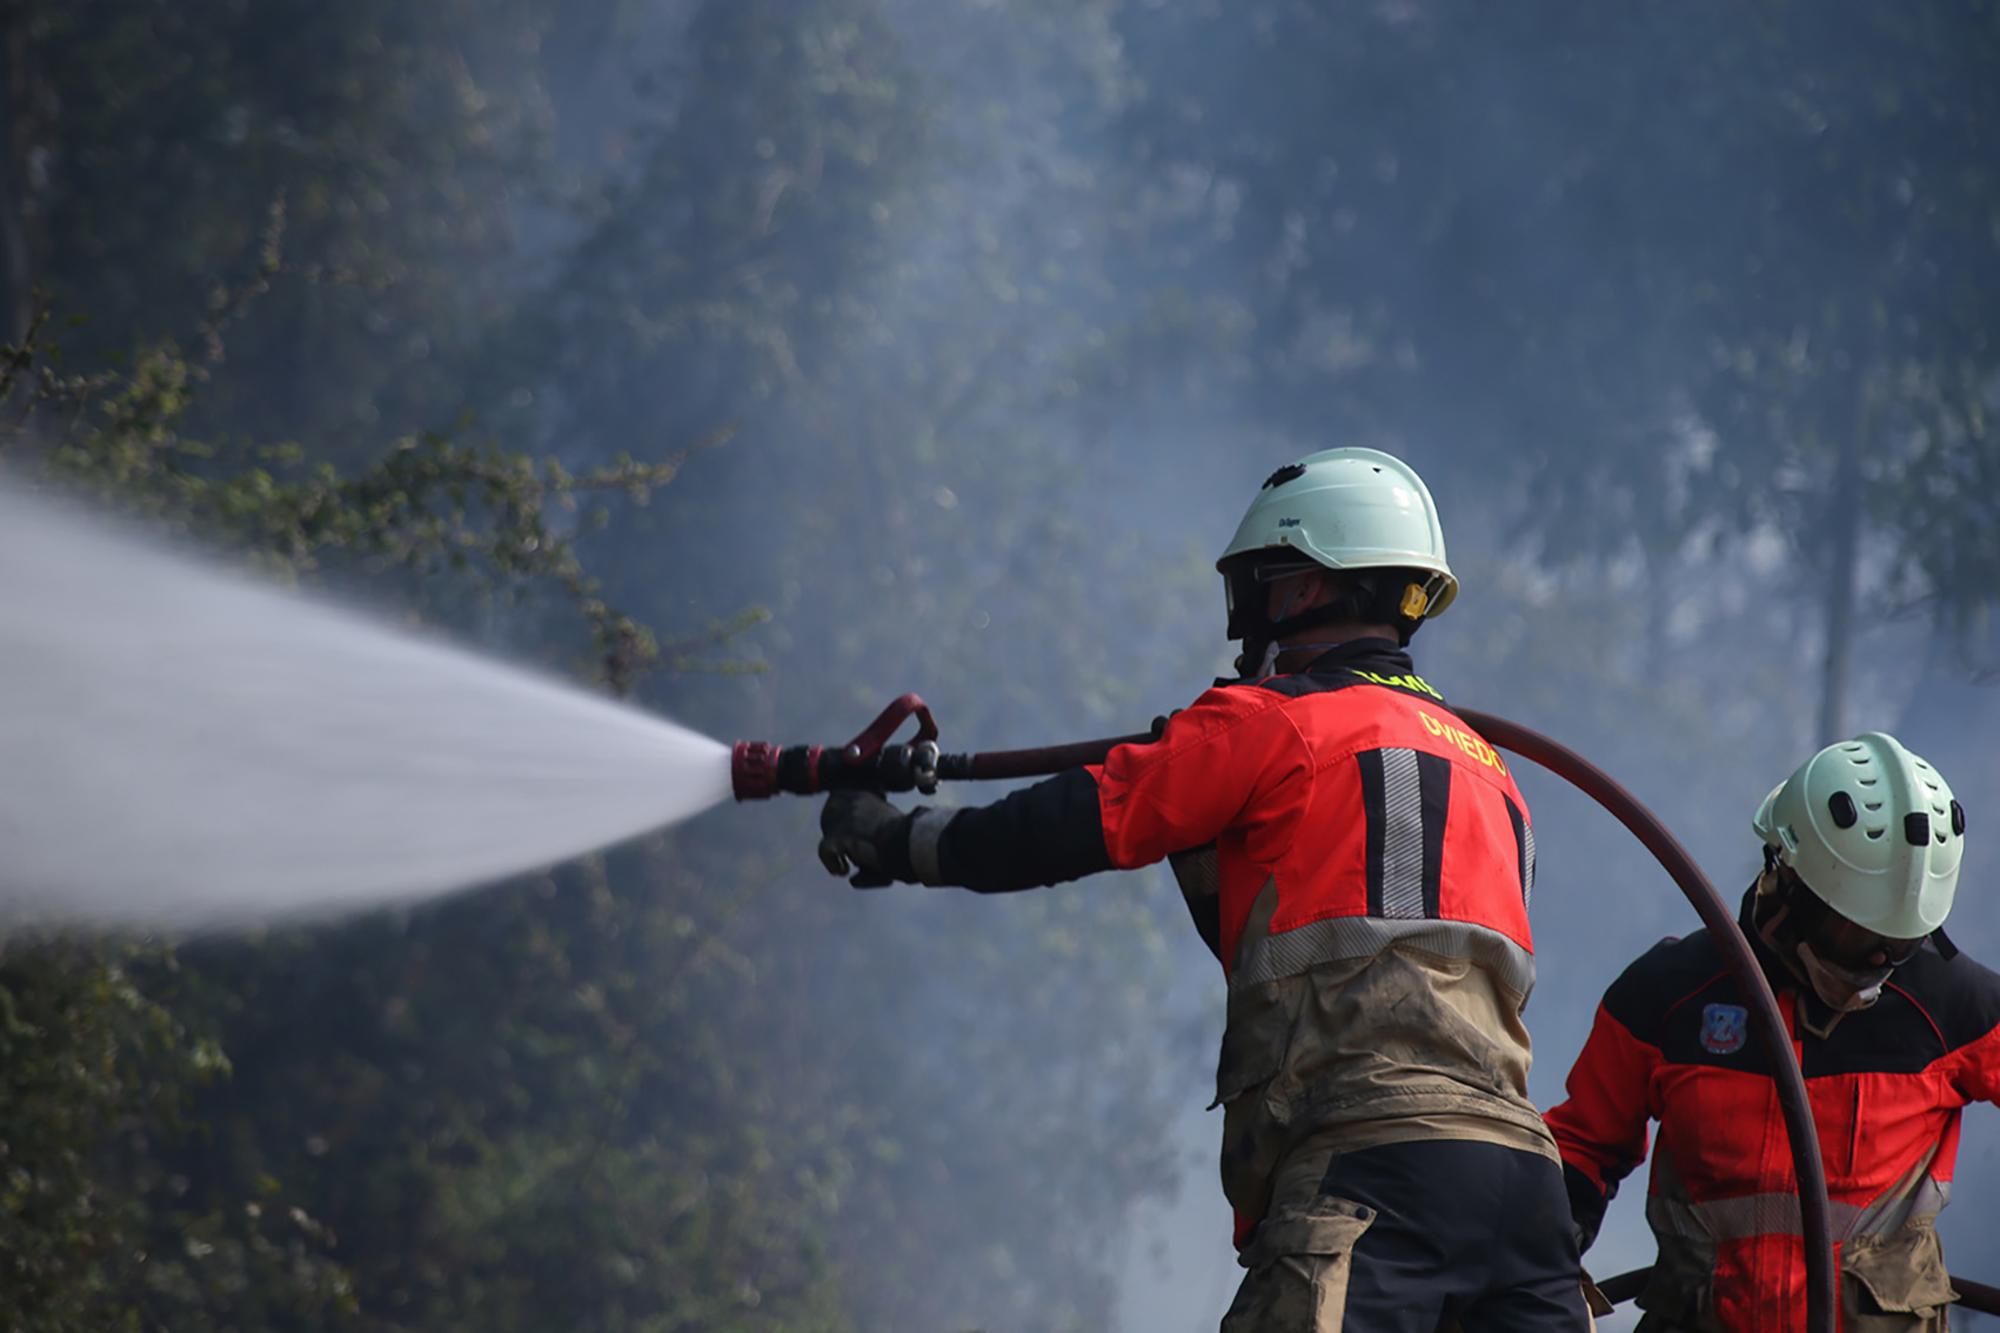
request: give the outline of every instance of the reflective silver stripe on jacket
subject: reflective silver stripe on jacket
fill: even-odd
[[[1688,1239],[1725,1241],[1770,1235],[1804,1235],[1802,1214],[1797,1195],[1790,1193],[1766,1193],[1693,1203],[1656,1194],[1648,1200],[1647,1217],[1655,1229]],[[1889,1234],[1916,1222],[1933,1221],[1949,1201],[1950,1185],[1928,1175],[1929,1155],[1912,1172],[1868,1204],[1830,1202],[1831,1224],[1836,1241]]]
[[[1412,948],[1446,957],[1467,959],[1487,970],[1524,1001],[1534,985],[1535,973],[1533,954],[1498,932],[1472,923],[1430,919],[1394,920],[1357,915],[1331,918],[1253,939],[1242,953],[1229,981],[1231,990],[1296,976],[1326,961],[1371,957],[1393,946]]]
[[[1399,920],[1421,920],[1425,918],[1423,887],[1425,834],[1420,769],[1416,752],[1408,749],[1384,749],[1380,753],[1383,772],[1382,889],[1382,916]]]
[[[1536,870],[1536,855],[1534,834],[1532,824],[1524,818],[1522,822],[1523,892],[1524,906],[1531,906]]]

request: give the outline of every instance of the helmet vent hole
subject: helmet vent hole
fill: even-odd
[[[1867,835],[1870,840],[1880,840],[1885,834],[1885,828],[1879,827],[1867,829]]]
[[[1871,761],[1865,756],[1850,756],[1850,762],[1859,767],[1868,767]]]
[[[1829,810],[1836,825],[1842,829],[1852,828],[1858,821],[1859,815],[1854,801],[1851,795],[1844,791],[1837,791],[1828,798]]]
[[[1882,809],[1884,803],[1879,801],[1869,802],[1864,804],[1864,808],[1869,811],[1878,811]]]
[[[1863,786],[1874,786],[1878,784],[1879,779],[1871,777],[1857,778],[1858,783]]]
[[[1944,844],[1947,840],[1947,834],[1942,830],[1935,831],[1935,841],[1939,844]]]
[[[1964,807],[1954,798],[1950,803],[1950,818],[1952,831],[1955,835],[1963,836],[1965,825]]]

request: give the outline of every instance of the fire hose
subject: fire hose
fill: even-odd
[[[1618,819],[1653,854],[1701,917],[1755,1013],[1751,1028],[1770,1066],[1792,1153],[1804,1236],[1808,1333],[1833,1333],[1836,1304],[1834,1245],[1825,1175],[1809,1098],[1798,1061],[1774,993],[1736,919],[1697,864],[1660,820],[1616,781],[1574,751],[1532,729],[1485,712],[1458,710],[1459,715],[1495,746],[1531,760],[1572,784]],[[765,742],[739,742],[732,751],[732,783],[737,800],[764,799],[783,792],[807,795],[842,789],[931,793],[944,780],[986,780],[1046,776],[1102,760],[1115,746],[1157,739],[1161,722],[1151,732],[1036,749],[963,754],[942,752],[936,722],[920,697],[906,693],[846,746],[775,746]],[[1966,1308],[2000,1314],[2000,1290],[1953,1278]],[[1649,1269],[1611,1277],[1599,1286],[1613,1302],[1637,1295]],[[891,743],[891,737],[911,718],[919,724],[913,740]]]

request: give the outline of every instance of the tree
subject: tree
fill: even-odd
[[[1059,237],[1098,197],[1074,130],[1100,125],[1115,90],[1101,7],[840,3],[711,5],[698,9],[681,73],[661,89],[671,111],[551,290],[525,364],[561,363],[544,381],[562,404],[553,438],[574,451],[611,448],[638,424],[686,427],[725,411],[740,430],[729,457],[662,500],[662,526],[620,525],[614,591],[635,608],[714,614],[748,599],[772,605],[768,681],[654,678],[644,697],[716,733],[842,739],[900,689],[921,688],[962,743],[1126,729],[1175,702],[1207,663],[1133,664],[1130,645],[1077,632],[1100,618],[1160,623],[1150,547],[1094,540],[1075,504],[1088,490],[1067,415],[1071,358],[1091,345],[1099,237]],[[829,1214],[849,1306],[870,1327],[1101,1327],[1109,1319],[1108,1252],[1125,1210],[1175,1177],[1159,1126],[1196,1065],[1151,1007],[1174,963],[1164,942],[1181,909],[1160,883],[1059,891],[1002,904],[855,900],[810,862],[809,811],[772,809],[686,829],[676,846],[703,873],[683,880],[687,899],[741,902],[726,938],[744,959],[740,976],[717,971],[698,1003],[779,1141],[831,1155]],[[649,1030],[661,1051],[682,1050],[686,1035]]]
[[[622,0],[457,0],[411,7],[382,0],[331,6],[288,0],[247,6],[216,0],[161,6],[122,0],[15,0],[0,18],[9,59],[4,112],[7,141],[0,239],[8,256],[5,305],[20,323],[35,287],[84,325],[64,332],[64,353],[92,365],[180,333],[239,285],[274,208],[285,214],[292,278],[216,325],[237,373],[211,386],[195,405],[203,431],[301,440],[322,453],[382,435],[381,421],[451,421],[460,409],[463,360],[520,288],[517,227],[560,182],[548,163],[551,96],[614,30]]]
[[[1352,439],[1451,440],[1470,494],[1507,496],[1520,531],[1555,561],[1639,557],[1665,621],[1692,560],[1740,559],[1746,541],[1769,533],[1789,550],[1785,586],[1810,590],[1811,617],[1775,612],[1785,634],[1816,635],[1826,645],[1816,734],[1839,732],[1855,623],[1916,598],[1956,629],[1989,588],[1956,553],[1991,549],[1991,525],[1962,482],[1989,468],[1972,407],[1997,373],[1985,316],[1997,277],[1989,148],[1994,11],[1954,0],[1887,11],[1865,6],[1592,11],[1438,2],[1366,9],[1189,7],[1129,10],[1125,31],[1148,94],[1127,117],[1130,141],[1153,179],[1204,182],[1182,211],[1179,234],[1223,259],[1216,285],[1241,292],[1257,340],[1248,376],[1258,410],[1301,431]]]

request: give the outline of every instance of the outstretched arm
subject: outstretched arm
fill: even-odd
[[[1280,697],[1240,688],[1210,690],[1193,706],[1174,715],[1157,741],[1117,747],[1102,765],[1072,770],[1009,795],[991,805],[959,810],[921,808],[906,817],[876,796],[840,793],[830,798],[822,819],[822,855],[844,858],[888,878],[970,888],[979,892],[1005,892],[1059,883],[1108,869],[1133,869],[1214,840],[1257,793],[1279,782],[1311,777],[1303,743],[1282,710]]]

